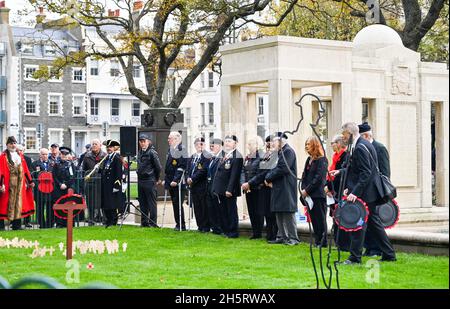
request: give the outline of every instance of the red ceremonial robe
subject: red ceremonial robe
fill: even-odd
[[[0,193],[0,220],[8,220],[8,209],[9,191],[10,173],[8,165],[6,152],[4,151],[0,156],[0,187],[3,183],[5,186],[5,192]],[[35,211],[33,195],[33,189],[29,186],[28,189],[26,184],[32,180],[28,167],[24,158],[22,154],[20,154],[22,167],[23,168],[24,176],[22,182],[22,213],[21,211],[22,218],[32,215]]]

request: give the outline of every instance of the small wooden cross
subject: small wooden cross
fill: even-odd
[[[66,204],[56,204],[54,205],[54,209],[59,210],[66,210],[68,211],[67,218],[67,229],[66,260],[71,260],[72,258],[72,253],[73,231],[73,211],[75,210],[86,209],[86,205],[84,204],[64,203]]]

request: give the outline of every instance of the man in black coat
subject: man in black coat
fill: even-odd
[[[349,165],[346,169],[347,175],[344,192],[349,202],[354,202],[358,197],[366,202],[369,208],[369,215],[368,220],[361,230],[351,233],[350,257],[343,264],[357,264],[361,263],[362,249],[365,237],[366,229],[370,230],[382,252],[382,257],[381,261],[396,261],[395,251],[388,238],[379,216],[375,210],[377,205],[381,203],[381,196],[383,191],[380,177],[377,172],[377,155],[375,150],[371,143],[360,137],[358,125],[350,122],[343,125],[342,130],[343,138],[346,143],[351,142],[351,156]],[[339,174],[343,170],[337,171],[330,171],[332,176]]]
[[[138,165],[137,169],[138,183],[138,198],[141,211],[146,215],[141,217],[141,227],[157,227],[157,196],[156,185],[160,183],[160,175],[162,168],[158,155],[151,143],[150,135],[143,133],[139,134],[139,147],[140,149],[137,158]]]
[[[238,226],[238,220],[237,197],[241,195],[240,179],[243,163],[243,159],[241,153],[236,149],[238,138],[234,135],[229,135],[224,138],[224,149],[225,153],[218,166],[213,182],[213,193],[218,196],[221,210],[221,219],[223,231],[226,236],[230,238],[235,238],[239,237]]]
[[[192,155],[189,161],[187,173],[187,184],[191,193],[191,197],[197,225],[200,232],[210,232],[210,227],[208,214],[207,197],[207,171],[211,155],[204,150],[205,139],[203,137],[195,138],[194,144],[196,151],[196,153]]]
[[[275,213],[278,230],[277,238],[273,241],[268,242],[272,244],[276,244],[297,245],[300,241],[298,237],[296,220],[295,215],[298,210],[297,201],[298,201],[297,180],[297,165],[295,152],[287,143],[287,137],[283,132],[278,132],[273,135],[274,150],[278,152],[278,161],[275,167],[266,174],[265,181],[266,185],[272,187],[271,200],[271,210]]]
[[[48,180],[44,180],[48,186],[45,186],[44,183],[40,184],[40,177],[39,177],[42,172],[47,172],[51,173],[53,169],[48,159],[48,149],[44,148],[41,148],[40,151],[39,159],[33,162],[31,170],[32,178],[37,181],[36,185],[34,189],[34,196],[36,204],[36,211],[37,221],[40,228],[49,228],[53,227],[54,223],[54,214],[52,209],[52,205],[51,192],[52,191],[48,192],[52,185],[54,188],[54,183]]]
[[[390,178],[390,167],[389,154],[387,148],[381,143],[375,140],[374,140],[372,131],[370,126],[366,121],[358,126],[361,137],[370,142],[374,147],[377,154],[378,162],[378,167],[381,173],[389,178]],[[364,247],[366,248],[364,255],[367,256],[381,256],[381,251],[373,238],[371,231],[367,231],[365,237]]]
[[[207,170],[207,202],[208,208],[209,222],[211,227],[212,233],[220,235],[224,232],[221,225],[220,214],[220,206],[218,196],[215,195],[212,190],[212,186],[214,178],[221,160],[224,156],[224,152],[222,149],[223,145],[223,141],[218,138],[214,138],[210,143],[210,148],[212,157]]]
[[[101,208],[105,215],[105,228],[117,224],[118,216],[117,211],[121,202],[122,186],[122,180],[123,168],[120,156],[117,152],[120,146],[119,142],[112,140],[108,140],[103,143],[106,147],[107,151],[107,157],[100,166],[99,170],[101,177]]]
[[[183,203],[185,199],[186,193],[185,175],[189,157],[186,149],[182,144],[182,138],[180,132],[174,131],[169,134],[168,139],[169,146],[165,168],[165,173],[164,186],[166,190],[168,190],[171,197],[176,226],[174,230],[179,231],[186,230]]]

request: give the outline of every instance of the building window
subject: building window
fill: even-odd
[[[97,116],[99,115],[99,99],[97,98],[91,98],[90,101],[90,115]]]
[[[49,109],[49,115],[52,116],[61,116],[62,114],[62,94],[50,94],[48,95]]]
[[[208,84],[209,88],[213,88],[214,86],[214,76],[213,72],[208,72]]]
[[[141,112],[140,111],[140,102],[135,100],[133,100],[132,105],[132,116],[135,117],[139,117]]]
[[[201,109],[201,125],[205,125],[206,123],[205,107],[205,103],[201,103],[200,105]]]
[[[31,151],[36,151],[38,148],[37,136],[36,131],[35,129],[25,129],[25,144],[26,150]]]
[[[25,80],[36,80],[33,76],[36,71],[37,71],[38,67],[39,66],[31,65],[26,65],[25,68]]]
[[[73,68],[73,82],[84,82],[84,72],[83,68]]]
[[[93,76],[98,76],[99,74],[99,61],[97,60],[91,60],[90,65],[90,75]]]
[[[39,95],[35,93],[25,93],[25,114],[30,115],[38,115],[39,97]]]
[[[50,66],[48,67],[50,76],[51,76],[48,81],[51,82],[62,82],[62,72],[57,72]]]
[[[54,46],[50,45],[45,45],[44,50],[45,57],[46,56],[54,57],[56,54],[56,48],[55,50]]]
[[[118,60],[114,59],[110,61],[111,68],[110,71],[110,75],[113,77],[118,77],[120,75],[119,64]]]
[[[205,78],[204,73],[203,71],[200,75],[201,79],[201,88],[205,88]]]
[[[73,116],[83,116],[85,111],[84,107],[85,97],[84,95],[74,95],[73,98]]]
[[[188,107],[186,108],[185,109],[184,118],[185,122],[185,126],[188,127],[191,125],[191,109],[192,108]]]
[[[367,100],[363,100],[362,103],[362,122],[367,122],[369,118],[369,102]]]
[[[111,116],[119,116],[119,101],[120,103],[119,99],[112,99],[111,102]]]
[[[263,97],[259,97],[258,100],[258,114],[259,116],[264,115],[264,101]]]
[[[214,138],[214,132],[210,132],[209,134],[209,138],[210,144]]]
[[[60,145],[63,144],[63,140],[62,135],[63,131],[61,130],[49,129],[48,132],[48,143],[49,149],[51,145],[55,143]]]
[[[141,72],[141,66],[138,64],[134,64],[133,67],[133,77],[136,78],[140,78]]]
[[[210,102],[208,103],[209,107],[209,124],[214,124],[214,103]]]
[[[28,43],[22,43],[21,50],[22,54],[27,55],[33,55],[34,48],[34,44]]]

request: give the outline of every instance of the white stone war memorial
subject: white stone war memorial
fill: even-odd
[[[244,154],[245,140],[257,134],[256,129],[257,113],[255,100],[258,93],[267,93],[269,97],[269,132],[293,130],[297,124],[300,116],[300,109],[294,104],[305,93],[317,94],[326,104],[326,130],[328,136],[324,137],[328,154],[331,155],[329,141],[338,132],[342,124],[349,121],[361,123],[364,118],[373,128],[375,139],[385,144],[390,154],[392,181],[398,188],[397,200],[402,210],[408,209],[422,213],[432,211],[432,158],[431,143],[432,112],[434,116],[436,144],[435,205],[449,207],[449,147],[448,143],[449,119],[449,73],[446,64],[421,62],[420,54],[404,47],[398,34],[388,26],[372,25],[361,30],[351,42],[279,36],[263,38],[222,47],[221,52],[223,58],[222,95],[222,132],[234,132],[240,140],[240,147]],[[305,118],[298,133],[288,138],[290,143],[294,146],[298,157],[298,171],[302,170],[306,157],[304,150],[305,139],[312,134],[309,124],[317,117],[318,103],[311,99],[302,105]]]

